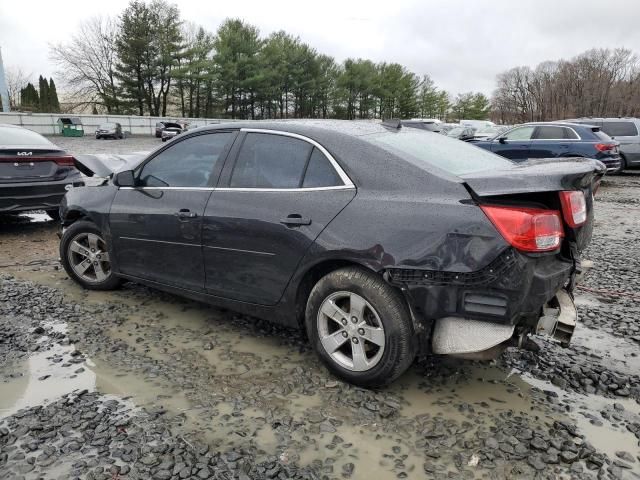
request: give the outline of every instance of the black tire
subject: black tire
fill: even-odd
[[[79,220],[67,228],[63,234],[60,242],[59,251],[62,265],[69,276],[71,278],[85,289],[94,290],[112,290],[118,288],[123,281],[111,271],[105,280],[98,282],[90,282],[86,281],[73,270],[71,263],[69,246],[73,239],[80,234],[87,233],[95,234],[103,239],[103,235],[96,225],[92,222],[84,220]]]
[[[166,139],[164,136],[162,139],[162,142],[165,142],[166,140]]]
[[[625,157],[622,154],[621,157],[621,163],[620,167],[616,172],[617,175],[621,175],[623,172],[627,167],[627,165]]]
[[[48,209],[50,210],[46,210],[47,215],[53,220],[55,221],[59,221],[60,219],[60,214],[58,209]]]
[[[408,307],[400,292],[388,285],[379,275],[357,267],[347,267],[332,272],[320,279],[312,289],[307,302],[305,316],[306,330],[311,344],[327,368],[337,376],[353,384],[366,388],[379,387],[391,383],[409,368],[416,355],[416,339]],[[338,292],[348,292],[357,294],[369,303],[376,310],[384,330],[385,346],[381,357],[373,367],[364,371],[354,371],[344,367],[329,355],[322,345],[318,328],[319,318],[318,313],[325,299]]]

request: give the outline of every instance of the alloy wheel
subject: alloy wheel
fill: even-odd
[[[317,327],[321,345],[334,361],[342,367],[351,371],[364,371],[369,370],[377,365],[381,359],[385,349],[385,333],[383,325],[378,314],[371,304],[361,296],[355,293],[341,290],[330,295],[323,301],[318,312]]]
[[[83,280],[89,283],[100,283],[105,281],[111,276],[111,267],[109,255],[104,239],[94,233],[83,232],[75,236],[71,241],[68,248],[68,256],[69,262],[74,272]]]

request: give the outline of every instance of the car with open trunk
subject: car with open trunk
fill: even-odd
[[[285,122],[238,122],[204,127],[187,132],[149,154],[135,157],[79,156],[75,164],[86,174],[105,178],[99,186],[70,189],[63,202],[60,256],[68,275],[87,289],[114,289],[125,279],[307,331],[309,341],[327,367],[341,378],[365,387],[387,385],[406,370],[418,352],[486,358],[496,355],[508,345],[521,345],[530,333],[545,333],[565,344],[570,341],[577,315],[571,295],[581,268],[580,254],[590,241],[593,225],[593,196],[605,168],[601,163],[587,159],[530,161],[518,163],[440,134],[404,127],[401,122],[289,121]]]

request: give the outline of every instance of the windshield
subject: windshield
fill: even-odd
[[[390,132],[377,135],[360,137],[400,157],[421,168],[434,166],[453,174],[460,175],[487,170],[508,169],[515,164],[509,160],[464,142],[441,135],[417,131],[413,131]]]
[[[103,123],[105,124],[101,124],[100,127],[102,129],[114,129],[116,128],[116,124],[114,123]]]
[[[448,132],[448,136],[457,136],[463,133],[465,129],[466,128],[461,127],[457,127],[452,129]]]
[[[12,127],[0,127],[0,147],[11,145],[23,145],[21,146],[42,145],[50,146],[53,144],[39,134],[28,129]]]

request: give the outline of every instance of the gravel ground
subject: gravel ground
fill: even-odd
[[[577,297],[581,322],[571,347],[565,349],[539,338],[539,353],[510,350],[491,364],[433,357],[418,360],[409,372],[388,388],[369,392],[334,379],[318,362],[301,333],[128,283],[117,292],[83,292],[58,267],[56,226],[40,214],[0,220],[0,479],[35,478],[139,479],[390,478],[640,478],[640,338],[637,287],[640,283],[640,246],[636,235],[640,222],[640,174],[608,178],[598,193],[595,238],[586,255],[595,263]],[[95,152],[95,146],[123,151],[149,150],[161,141],[136,137],[117,142],[86,139],[55,139],[73,153]]]

